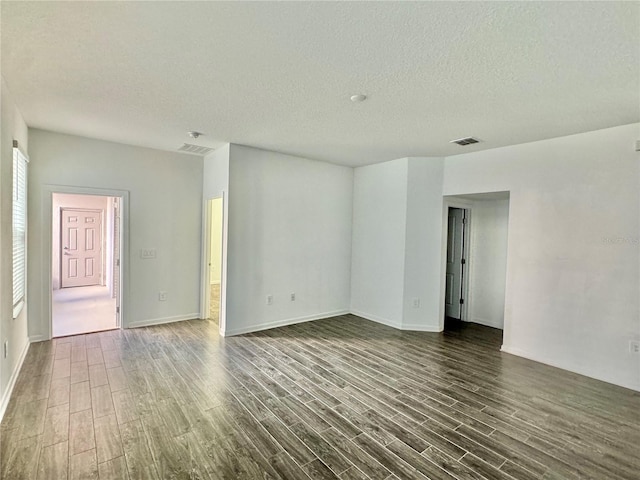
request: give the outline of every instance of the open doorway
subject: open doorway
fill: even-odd
[[[505,325],[505,302],[509,216],[509,192],[493,192],[478,194],[458,195],[444,198],[444,216],[443,233],[446,237],[443,262],[445,266],[444,289],[444,330],[449,331],[472,328],[478,331],[479,338],[497,337],[501,342]]]
[[[466,279],[467,275],[466,260],[467,253],[466,234],[466,225],[469,214],[467,209],[454,207],[448,207],[447,222],[447,240],[445,294],[445,329],[449,329],[465,319],[464,305],[467,287]]]
[[[221,298],[222,286],[223,230],[223,197],[210,199],[208,202],[208,215],[207,222],[208,236],[207,256],[206,260],[207,282],[206,305],[205,310],[207,319],[220,325]]]
[[[52,193],[52,260],[51,297],[52,337],[58,337],[120,328],[120,273],[121,231],[120,198],[100,195],[87,195],[63,193]]]

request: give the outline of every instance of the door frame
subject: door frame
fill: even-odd
[[[209,267],[210,259],[211,229],[211,200],[222,199],[222,239],[220,297],[219,322],[219,332],[221,336],[225,336],[226,326],[227,273],[228,229],[228,204],[226,191],[222,191],[221,195],[203,199],[203,208],[201,254],[201,287],[200,318],[204,320],[208,318],[210,303],[210,271]]]
[[[119,284],[120,296],[119,329],[127,328],[128,324],[127,314],[129,305],[128,287],[129,283],[129,192],[125,190],[97,188],[61,185],[42,185],[42,231],[46,233],[43,240],[40,270],[43,274],[40,278],[41,306],[42,315],[47,321],[48,329],[47,338],[39,339],[32,338],[32,341],[47,340],[52,339],[52,302],[53,298],[52,289],[52,273],[53,193],[103,196],[120,198],[120,261],[120,280]]]
[[[97,209],[69,207],[60,207],[60,237],[59,242],[60,252],[59,256],[60,262],[59,268],[60,276],[60,288],[76,288],[74,287],[64,287],[62,279],[63,265],[63,235],[64,235],[62,226],[63,220],[62,212],[65,211],[94,212],[100,214],[100,242],[101,246],[100,257],[100,266],[99,285],[104,285],[105,267],[106,269],[105,260],[105,254],[104,247],[106,230],[105,227],[105,210],[101,209]]]
[[[456,241],[456,244],[449,245],[449,237],[451,233],[451,228],[455,231],[457,228],[458,221],[455,221],[453,226],[448,220],[447,225],[447,259],[445,275],[445,279],[449,276],[449,255],[453,256],[451,276],[459,276],[458,292],[451,292],[453,299],[451,307],[452,311],[456,309],[455,304],[458,303],[457,308],[460,321],[464,321],[466,312],[463,310],[467,304],[468,300],[466,296],[465,283],[467,279],[468,271],[467,261],[468,261],[467,243],[468,231],[467,227],[470,215],[468,210],[457,207],[449,206],[447,214],[450,221],[452,212],[461,212],[460,227],[460,232],[461,238]],[[459,244],[460,250],[460,263],[456,265],[456,252]],[[457,317],[447,317],[447,304],[445,300],[445,319]],[[445,299],[447,298],[447,283],[445,280]],[[452,283],[452,290],[457,282],[454,280]],[[455,251],[449,252],[450,247]]]
[[[462,298],[465,300],[461,307],[460,316],[461,321],[468,321],[472,310],[473,298],[473,292],[471,292],[469,280],[473,266],[472,245],[472,234],[473,216],[472,212],[473,206],[473,202],[462,199],[450,197],[443,197],[442,228],[441,269],[441,284],[439,327],[440,332],[444,329],[445,313],[446,283],[446,267],[448,235],[448,216],[449,208],[459,208],[465,210],[465,216],[466,222],[464,228],[463,257],[465,260],[465,267],[463,272],[462,287]]]

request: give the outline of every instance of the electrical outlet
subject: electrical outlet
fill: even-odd
[[[160,291],[158,295],[158,300],[161,301],[167,301],[167,292],[165,291]]]
[[[629,349],[630,353],[636,353],[636,354],[640,353],[640,341],[635,341],[633,340],[629,342]]]
[[[414,298],[413,301],[413,308],[419,308],[420,306],[420,299],[418,298]]]
[[[290,299],[291,301],[295,301],[296,299],[296,295],[295,293],[291,293],[290,295]]]
[[[272,305],[273,303],[273,295],[270,294],[266,296],[266,304],[268,305]]]
[[[3,347],[3,357],[6,359],[8,355],[8,341],[5,341]]]
[[[155,259],[156,257],[156,249],[154,248],[147,248],[145,249],[141,249],[140,251],[140,255],[141,259]]]

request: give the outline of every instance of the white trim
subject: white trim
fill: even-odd
[[[403,324],[401,330],[406,331],[415,331],[422,332],[437,333],[442,332],[442,329],[438,326],[431,325],[413,324]]]
[[[418,324],[406,324],[363,312],[356,310],[351,310],[350,313],[357,316],[398,330],[409,331],[431,332],[433,333],[440,332],[443,330],[439,326]]]
[[[493,320],[476,317],[474,317],[466,321],[473,323],[479,324],[490,327],[500,329],[502,330],[503,328],[504,321],[500,322],[499,320]]]
[[[45,335],[34,335],[28,337],[30,343],[35,343],[48,340]]]
[[[27,341],[20,356],[16,366],[10,378],[0,404],[0,423],[3,418],[10,400],[14,388],[28,351],[29,347],[31,343],[29,338],[27,338]]]
[[[397,329],[402,330],[402,322],[400,322],[375,315],[364,312],[357,310],[353,309],[349,312],[352,314],[374,322],[378,323]]]
[[[182,321],[189,320],[194,320],[199,319],[199,313],[197,312],[187,314],[161,318],[142,320],[129,323],[128,328],[136,328],[157,325]]]
[[[221,336],[231,336],[260,331],[290,325],[334,317],[350,313],[349,310],[337,310],[328,312],[293,318],[279,320],[268,323],[251,326],[230,330],[221,331]]]
[[[231,336],[261,331],[274,328],[292,325],[305,322],[326,319],[342,315],[351,314],[373,322],[385,325],[398,330],[409,331],[416,331],[436,333],[442,331],[435,327],[430,325],[412,324],[404,325],[397,322],[356,310],[338,310],[306,316],[280,320],[268,323],[236,329],[229,331],[221,331],[221,336]]]
[[[52,316],[52,198],[54,193],[91,195],[121,198],[120,207],[120,221],[121,225],[120,234],[121,245],[120,252],[120,281],[119,285],[121,294],[120,299],[120,328],[128,328],[126,321],[130,298],[128,290],[129,284],[129,191],[114,189],[45,184],[41,186],[42,198],[42,214],[41,219],[43,236],[41,256],[39,287],[41,294],[41,310],[45,325],[40,324],[45,330],[32,335],[35,337],[44,337],[43,340],[49,340],[53,337]]]
[[[200,294],[200,307],[199,318],[204,319],[208,318],[210,297],[210,269],[208,265],[210,254],[210,221],[211,217],[210,202],[216,199],[222,199],[222,237],[221,268],[219,318],[218,322],[220,335],[225,337],[226,325],[226,310],[227,262],[228,240],[228,194],[223,190],[220,195],[213,197],[203,199],[202,222],[201,261]]]
[[[219,332],[223,337],[226,330],[227,296],[227,289],[228,281],[227,270],[228,266],[227,262],[228,258],[229,218],[229,197],[227,192],[223,190],[221,195],[223,204],[222,247],[221,270],[220,304],[219,311]]]
[[[441,283],[439,309],[439,331],[444,330],[446,285],[446,269],[448,226],[448,211],[450,207],[464,209],[466,212],[466,222],[465,226],[463,252],[466,262],[465,274],[463,280],[463,298],[466,300],[461,309],[461,320],[466,321],[470,316],[472,294],[469,279],[473,261],[471,253],[472,215],[473,202],[465,199],[443,196],[441,255]]]
[[[544,359],[545,360],[540,359],[537,355],[518,348],[508,346],[503,344],[500,350],[505,353],[523,358],[532,361],[574,373],[603,382],[640,392],[640,385],[627,384],[614,382],[606,378],[595,376],[589,372],[581,371],[580,368],[572,367],[570,368],[566,365]]]
[[[200,294],[200,308],[199,319],[207,319],[210,308],[210,269],[209,265],[210,259],[210,224],[211,222],[210,203],[212,199],[203,198],[202,219],[201,223],[202,227],[201,256],[201,271]]]

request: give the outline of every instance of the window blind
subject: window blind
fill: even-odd
[[[17,317],[21,311],[25,303],[26,289],[26,251],[27,217],[27,167],[28,159],[19,149],[14,141],[13,156],[13,186],[12,209],[13,241],[13,318]]]

